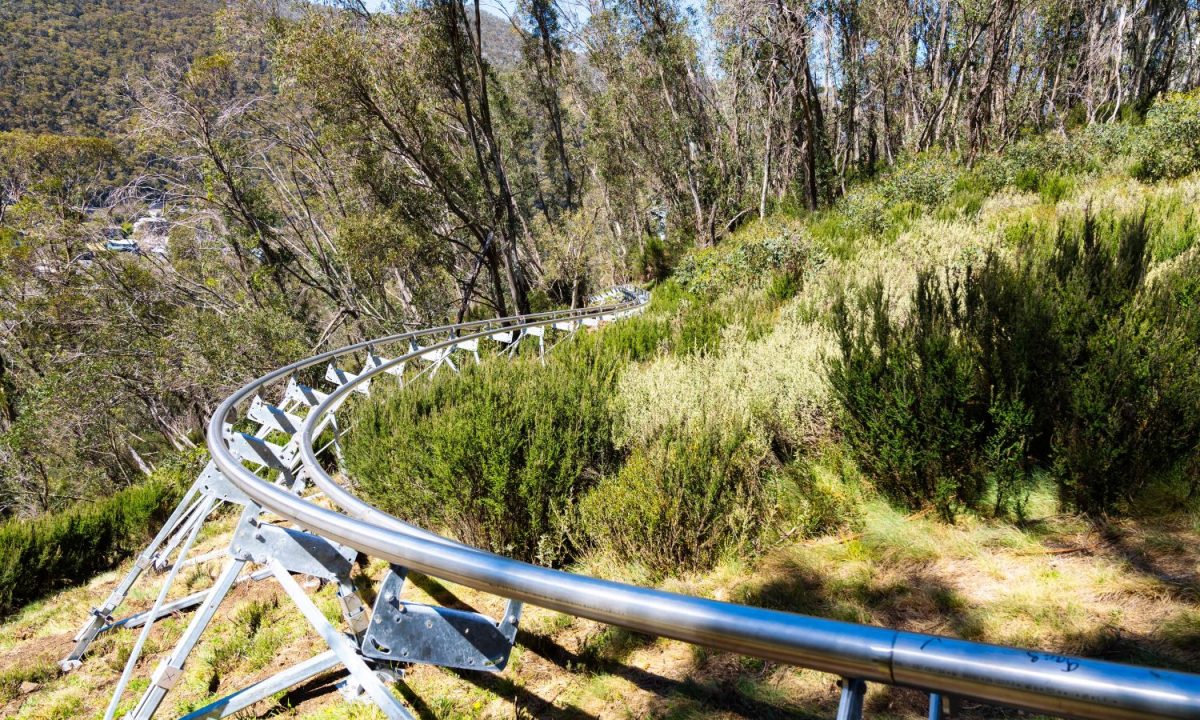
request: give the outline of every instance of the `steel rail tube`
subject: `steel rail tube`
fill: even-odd
[[[448,540],[411,526],[355,498],[348,508],[355,517],[314,505],[253,475],[232,454],[223,440],[223,420],[241,403],[260,388],[299,370],[389,339],[361,343],[285,367],[247,385],[221,403],[209,424],[208,444],[215,462],[237,487],[266,508],[308,530],[373,556],[472,588],[574,615],[651,634],[851,677],[935,691],[1055,715],[1094,718],[1200,718],[1200,676],[1076,658],[766,610],[633,586],[531,565]],[[387,368],[379,365],[340,387],[309,413],[301,430],[301,451],[309,476],[321,487],[337,485],[311,456],[312,431],[323,413],[340,404],[355,386]],[[617,308],[590,309],[589,317],[639,305],[634,303]],[[469,336],[431,345],[420,353],[455,344]],[[340,489],[330,495],[339,504],[350,494]],[[455,332],[464,326],[448,326],[423,333]],[[417,336],[411,332],[390,339]]]
[[[212,449],[213,437],[223,437],[223,432],[213,433],[236,408],[264,388],[289,377],[298,372],[353,353],[396,342],[484,327],[497,324],[496,333],[528,326],[519,323],[530,320],[543,320],[542,325],[610,313],[619,312],[644,305],[648,301],[632,302],[628,300],[621,303],[487,319],[430,328],[423,328],[356,343],[300,360],[273,371],[245,385],[219,405],[212,418],[208,430],[208,441],[213,458],[217,456]],[[358,510],[373,520],[384,523],[400,532],[447,544],[467,546],[405,522],[361,502],[334,481],[317,482],[323,491],[355,505]],[[430,351],[430,347],[407,354],[398,360],[407,360]],[[394,367],[399,362],[388,362],[386,368]],[[457,337],[453,344],[471,337]],[[484,333],[473,337],[480,337],[495,333]]]
[[[363,372],[352,381],[336,389],[321,403],[310,411],[300,429],[299,451],[302,463],[309,472],[308,476],[332,500],[351,516],[371,523],[421,536],[431,540],[466,547],[470,547],[415,526],[378,509],[349,492],[321,468],[314,448],[316,431],[323,417],[336,410],[356,386],[378,375],[427,353],[452,347],[463,341],[483,339],[500,332],[520,330],[550,325],[561,320],[554,318],[535,322],[506,326],[498,331],[486,331],[452,338],[397,357]]]

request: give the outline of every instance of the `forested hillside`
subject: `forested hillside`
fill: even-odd
[[[123,562],[204,457],[203,426],[220,400],[247,381],[300,357],[417,326],[582,305],[595,290],[630,281],[654,290],[648,314],[561,346],[546,361],[491,362],[363,402],[344,458],[361,491],[390,513],[520,559],[825,616],[1178,667],[1197,666],[1197,502],[1200,497],[1200,219],[1200,7],[1195,2],[886,0],[821,2],[618,0],[581,9],[530,0],[491,20],[478,2],[403,0],[382,11],[365,2],[111,2],[4,3],[0,13],[0,460],[0,614],[18,614],[0,649],[69,634],[68,610],[38,597]],[[563,662],[512,671],[552,697],[534,716],[600,714],[636,697],[635,715],[674,716],[707,706],[751,717],[830,710],[828,687],[791,669],[674,649],[663,672],[682,679],[662,695],[623,661],[660,662],[655,644],[544,614],[527,648]],[[228,674],[245,680],[300,640],[276,604],[255,597],[205,651],[207,674],[184,685],[180,713],[209,697]],[[68,716],[96,709],[82,682],[54,678],[53,665],[0,661],[3,714]],[[471,688],[432,669],[413,683],[449,695],[445,714],[513,716],[508,685]],[[95,650],[117,668],[130,643],[114,634]],[[33,677],[51,690],[26,702],[17,689]],[[112,681],[101,663],[86,670],[99,687]],[[82,590],[66,591],[61,606],[86,605]],[[205,584],[212,566],[198,566],[187,581]]]
[[[219,0],[173,0],[167,3],[150,0],[53,0],[10,0],[0,4],[0,131],[19,130],[94,135],[112,131],[129,110],[122,83],[127,75],[148,71],[155,57],[166,54],[188,59],[216,43],[216,13],[221,7]]]

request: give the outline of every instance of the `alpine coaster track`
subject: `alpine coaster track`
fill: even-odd
[[[1056,716],[1105,719],[1200,718],[1200,675],[1119,664],[803,616],[633,586],[527,564],[459,543],[397,519],[361,500],[332,478],[325,466],[341,465],[339,410],[356,395],[369,394],[371,382],[388,377],[403,384],[479,359],[480,346],[492,343],[509,357],[532,343],[543,357],[553,342],[645,310],[650,293],[622,286],[594,299],[588,308],[484,320],[402,333],[324,353],[276,370],[242,387],[217,408],[206,431],[210,460],[169,519],[103,604],[91,612],[62,668],[77,668],[99,632],[141,627],[105,718],[115,717],[155,619],[186,608],[197,607],[185,632],[152,675],[149,686],[126,718],[151,718],[184,671],[186,661],[229,590],[237,583],[275,579],[330,649],[184,716],[188,718],[223,718],[339,666],[348,673],[342,691],[348,698],[373,702],[389,719],[414,717],[388,686],[401,680],[407,663],[424,663],[483,672],[502,672],[515,642],[524,603],[641,632],[833,674],[842,677],[838,720],[860,719],[867,682],[905,686],[929,693],[929,718],[950,717],[951,700],[962,698]],[[508,599],[501,618],[400,599],[409,569]],[[223,502],[243,507],[228,551],[188,558],[204,520]],[[171,585],[182,567],[221,558],[225,567],[210,589],[167,602]],[[167,571],[152,608],[117,622],[112,617],[138,579],[150,568]],[[350,574],[361,553],[391,563],[370,609],[363,603]],[[336,585],[345,627],[331,625],[292,575]],[[400,346],[403,351],[391,360],[375,353],[377,349]],[[335,386],[329,393],[313,388],[321,380]],[[321,495],[341,512],[313,503]],[[272,390],[279,399],[275,405],[264,399]]]

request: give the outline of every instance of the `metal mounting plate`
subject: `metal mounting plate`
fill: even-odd
[[[298,463],[298,451],[293,443],[285,447],[274,444],[263,439],[246,433],[234,432],[229,436],[229,449],[240,459],[279,471],[289,471]]]
[[[499,622],[479,613],[403,601],[398,598],[404,577],[390,571],[382,586],[374,610],[372,621],[362,643],[362,655],[379,660],[432,664],[445,667],[491,672],[503,671],[508,661],[517,631],[515,619],[508,615]]]
[[[296,434],[303,422],[301,418],[264,401],[259,397],[255,395],[247,413],[247,417],[271,429],[290,435]]]
[[[245,506],[250,504],[250,499],[230,482],[210,460],[197,478],[197,484],[201,492],[223,501]]]
[[[233,556],[264,565],[272,558],[278,559],[288,571],[307,575],[335,582],[348,578],[357,552],[310,533],[274,525],[242,523],[236,530],[231,545]]]

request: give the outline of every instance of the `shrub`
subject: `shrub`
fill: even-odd
[[[939,210],[938,217],[944,220],[952,220],[960,217],[969,218],[977,216],[982,208],[987,195],[985,191],[974,186],[971,182],[960,182],[960,185]]]
[[[1038,192],[1046,202],[1058,202],[1071,188],[1066,176],[1086,172],[1096,172],[1102,170],[1105,164],[1129,152],[1131,129],[1126,123],[1096,123],[1065,136],[1057,132],[1021,139],[1008,146],[1001,152],[985,156],[977,163],[972,174],[976,178],[975,185],[990,192],[1009,186],[1014,187],[1024,192]]]
[[[1043,202],[1049,204],[1056,204],[1067,196],[1074,187],[1073,181],[1068,177],[1055,173],[1050,173],[1041,177],[1038,186],[1038,192]]]
[[[1135,163],[1132,174],[1146,180],[1157,180],[1181,177],[1200,169],[1200,90],[1187,93],[1172,93],[1158,100],[1147,114],[1145,123],[1139,131],[1133,144]]]
[[[820,326],[800,319],[798,311],[788,307],[770,331],[755,340],[744,320],[735,320],[721,332],[726,341],[716,352],[694,355],[667,355],[624,373],[615,398],[617,445],[631,454],[621,471],[606,478],[581,504],[579,532],[597,548],[623,561],[640,563],[657,574],[707,566],[726,550],[757,544],[783,526],[807,535],[843,522],[852,503],[838,485],[804,467],[804,458],[828,436],[827,389],[821,369],[831,336]],[[737,302],[742,309],[755,306],[753,297]],[[707,514],[718,513],[718,522]]]
[[[908,319],[894,326],[889,299],[880,280],[861,294],[854,309],[843,294],[834,304],[834,325],[841,352],[830,364],[830,384],[842,410],[840,427],[862,466],[885,494],[911,508],[931,503],[947,516],[959,505],[975,506],[981,495],[981,480],[975,448],[982,420],[973,400],[972,360],[952,335],[952,314],[957,313],[953,293],[946,295],[934,274],[922,272],[914,298],[914,310]]]
[[[1134,167],[1133,175],[1143,180],[1162,180],[1181,177],[1200,169],[1200,91],[1187,92],[1174,92],[1159,99],[1146,115],[1146,124],[1141,126],[1133,142]]]
[[[690,356],[665,356],[629,370],[620,379],[614,406],[618,414],[617,441],[621,447],[649,446],[672,427],[704,422],[717,427],[738,428],[748,426],[763,452],[773,452],[778,463],[790,462],[805,449],[814,448],[829,436],[828,389],[824,375],[824,355],[832,349],[832,335],[821,325],[799,319],[794,312],[786,312],[775,324],[771,332],[756,340],[747,339],[740,325],[732,325],[726,332],[732,338],[718,353]]]
[[[110,568],[141,549],[180,498],[186,481],[198,471],[196,457],[159,471],[146,483],[123,490],[108,498],[92,503],[82,503],[64,511],[30,520],[10,520],[0,526],[0,615],[10,614],[23,605],[47,594],[79,582]]]
[[[906,203],[917,207],[932,208],[944,203],[954,190],[963,172],[962,164],[953,156],[943,152],[928,151],[902,160],[880,180],[879,189],[888,207]]]
[[[657,237],[651,237],[646,240],[642,250],[635,259],[634,268],[634,274],[645,281],[660,282],[666,279],[671,274],[671,263],[666,243]]]
[[[1035,463],[1056,468],[1063,505],[1091,514],[1121,511],[1151,482],[1195,465],[1200,429],[1200,313],[1195,309],[1200,292],[1194,260],[1163,276],[1149,293],[1143,288],[1150,232],[1144,214],[1100,221],[1090,215],[1059,224],[1053,252],[1016,267],[989,253],[980,265],[946,273],[944,282],[927,271],[920,274],[908,317],[897,320],[880,282],[866,290],[853,310],[844,296],[835,303],[834,324],[842,353],[830,365],[830,381],[841,408],[841,426],[862,467],[886,494],[911,507],[930,502],[948,516],[956,506],[975,506],[990,491],[996,513],[1020,513]]]
[[[580,529],[591,545],[626,562],[640,564],[660,576],[687,569],[707,567],[714,563],[723,551],[753,539],[767,523],[770,504],[760,465],[766,460],[747,428],[720,428],[703,423],[688,427],[672,427],[647,446],[638,448],[617,474],[608,476],[582,498],[579,509]]]
[[[383,509],[433,529],[447,529],[465,542],[526,560],[560,562],[571,557],[572,548],[564,544],[564,510],[602,474],[614,470],[619,457],[612,442],[610,400],[619,373],[624,364],[658,346],[665,324],[630,318],[601,333],[582,335],[547,356],[545,368],[533,357],[464,367],[461,374],[444,374],[429,382],[410,385],[397,392],[376,394],[356,410],[356,432],[346,450],[346,462],[364,494]]]
[[[691,253],[684,257],[678,265],[674,277],[683,289],[700,296],[708,298],[737,289],[756,289],[768,285],[777,273],[799,276],[809,269],[815,259],[811,243],[785,221],[771,220],[751,223],[715,247]]]
[[[1057,133],[1049,133],[1044,135],[1022,139],[1005,148],[1002,152],[983,161],[988,167],[987,172],[997,189],[1010,184],[1025,192],[1038,192],[1045,177],[1081,170],[1083,157],[1079,147],[1072,138],[1067,138]]]
[[[781,303],[791,299],[799,293],[803,285],[803,278],[796,272],[777,272],[772,276],[767,288],[767,297],[774,301]]]
[[[1151,242],[1150,252],[1155,261],[1165,261],[1181,256],[1193,246],[1200,231],[1200,225],[1193,202],[1180,192],[1162,193],[1148,203],[1146,211],[1148,228]]]
[[[1081,360],[1071,380],[1066,412],[1056,436],[1055,461],[1063,502],[1085,512],[1098,513],[1129,509],[1148,486],[1181,468],[1189,493],[1200,483],[1200,452],[1200,272],[1200,263],[1194,259],[1160,278],[1150,289],[1111,316],[1086,339]]]

